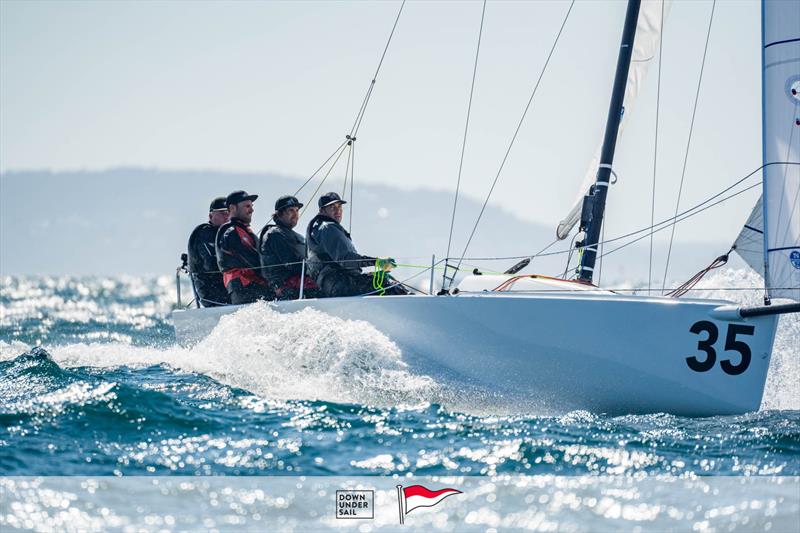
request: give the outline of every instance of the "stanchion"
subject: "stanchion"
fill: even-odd
[[[302,300],[303,299],[304,291],[304,285],[305,269],[306,261],[304,258],[301,263],[301,274],[299,292],[298,299]]]

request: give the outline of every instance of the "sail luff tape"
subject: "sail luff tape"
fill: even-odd
[[[609,183],[614,185],[618,181],[618,177],[610,164],[599,164],[598,169],[604,168],[608,168],[613,178]],[[608,183],[604,182],[599,182],[599,181],[594,184],[597,186],[608,186]]]

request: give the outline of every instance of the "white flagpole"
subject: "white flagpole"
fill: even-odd
[[[398,501],[399,514],[400,524],[403,525],[404,521],[403,496],[402,485],[397,485]]]

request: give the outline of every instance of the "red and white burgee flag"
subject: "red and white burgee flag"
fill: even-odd
[[[451,488],[446,488],[433,491],[421,485],[415,485],[404,487],[401,485],[397,485],[400,520],[401,525],[404,523],[404,516],[413,510],[420,507],[431,507],[436,505],[449,496],[462,493],[461,491]]]

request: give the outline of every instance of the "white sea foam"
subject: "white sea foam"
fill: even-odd
[[[67,367],[83,366],[108,367],[123,365],[139,366],[163,363],[184,371],[202,373],[233,387],[239,387],[266,398],[278,400],[317,400],[374,405],[416,405],[438,400],[440,390],[430,378],[409,373],[397,346],[382,333],[366,322],[340,319],[312,309],[307,309],[291,314],[278,313],[265,304],[256,304],[224,317],[208,337],[192,348],[172,347],[162,349],[113,343],[74,344],[47,348],[58,364]],[[0,355],[6,360],[28,349],[19,343],[4,344],[0,345]]]
[[[341,319],[309,308],[290,314],[278,313],[265,304],[257,304],[245,308],[232,315],[223,316],[211,334],[192,349],[192,355],[212,363],[214,375],[254,392],[278,398],[321,399],[333,401],[388,404],[427,401],[437,388],[430,378],[410,374],[402,360],[400,349],[387,337],[367,322]]]

